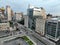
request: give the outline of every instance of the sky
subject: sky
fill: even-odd
[[[27,11],[28,5],[30,4],[37,7],[43,7],[46,11],[46,13],[49,13],[53,15],[60,15],[60,0],[0,0],[0,7],[6,7],[6,5],[12,6],[10,7],[12,8],[14,12],[22,12],[26,13]]]

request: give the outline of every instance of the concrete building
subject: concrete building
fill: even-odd
[[[49,39],[53,40],[54,41],[58,41],[60,38],[60,18],[50,18],[52,19],[48,19],[46,22],[46,32],[45,36]]]
[[[6,6],[6,12],[8,21],[11,21],[12,20],[11,11],[11,7],[10,6]]]
[[[6,24],[7,20],[7,16],[5,14],[5,10],[3,6],[1,9],[0,7],[0,23],[4,23],[5,22]]]
[[[28,27],[28,17],[29,19],[28,15],[24,15],[24,26]]]
[[[14,15],[14,14],[13,10],[11,10],[11,15],[13,21]]]
[[[41,35],[44,36],[45,34],[45,18],[44,20],[42,16],[38,17],[40,16],[36,17],[36,22],[35,29],[36,27],[35,31]]]
[[[45,18],[46,20],[46,15],[45,11],[43,7],[39,7],[41,8],[32,6],[29,5],[28,9],[27,12],[28,10],[27,14],[29,17],[29,21],[28,22],[29,26],[28,27],[32,29],[35,30],[36,18],[35,20],[36,16],[42,16],[44,20]],[[33,28],[34,28],[35,29],[33,29]]]
[[[1,22],[3,18],[4,20],[4,12],[5,10],[3,6],[1,9],[0,7],[0,22]]]
[[[17,21],[21,21],[23,18],[23,13],[21,12],[16,12],[14,16],[14,19]]]
[[[0,23],[0,31],[9,30],[10,25],[9,25],[8,21],[7,23]]]
[[[43,7],[36,7],[29,5],[28,8],[28,14],[30,17],[33,16],[44,16],[42,17],[46,19],[46,15],[45,10]]]
[[[0,12],[3,16],[4,14],[4,12],[5,10],[3,6],[1,9],[0,7]]]

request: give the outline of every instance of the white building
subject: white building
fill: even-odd
[[[50,18],[52,19],[48,19],[46,22],[46,32],[45,36],[50,39],[56,41],[58,41],[60,38],[60,18]]]
[[[36,25],[35,29],[36,27],[35,31],[41,35],[44,36],[45,34],[45,19],[42,19],[44,18],[40,16],[39,18],[39,15],[36,19]]]
[[[13,20],[12,19],[11,13],[11,9],[10,6],[6,6],[6,12],[8,20],[9,21]]]
[[[21,21],[23,18],[23,13],[19,12],[16,12],[14,16],[14,19],[17,21]]]
[[[27,14],[29,17],[28,21],[29,20],[28,22],[29,26],[28,27],[32,29],[34,30],[35,29],[36,22],[35,18],[36,20],[36,16],[42,16],[44,20],[45,18],[46,20],[46,15],[45,11],[43,7],[39,7],[41,8],[32,6],[29,5],[27,12]],[[34,29],[33,29],[33,28],[34,28]]]
[[[24,15],[24,24],[27,28],[28,26],[28,15]]]
[[[7,23],[0,23],[0,31],[7,30],[9,30],[10,25],[7,21]]]
[[[28,15],[32,16],[30,15],[35,16],[43,16],[43,18],[46,18],[46,12],[44,8],[42,7],[36,7],[29,5],[28,10]]]

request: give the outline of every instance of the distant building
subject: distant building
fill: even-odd
[[[1,9],[0,7],[0,22],[3,18],[4,19],[5,12],[4,14],[5,10],[3,6]]]
[[[7,23],[0,23],[0,31],[9,30],[10,25],[7,21]]]
[[[5,10],[3,6],[1,9],[0,7],[0,23],[6,23],[7,21],[7,16],[5,14]]]
[[[14,14],[13,10],[11,10],[11,16],[15,15]]]
[[[6,6],[6,12],[8,21],[11,21],[12,20],[11,11],[11,7],[10,6]]]
[[[24,24],[27,28],[28,26],[28,17],[29,19],[28,15],[24,15]]]
[[[40,16],[36,17],[36,22],[35,29],[36,27],[35,31],[41,35],[44,36],[45,34],[45,18],[44,20],[42,16],[38,17]]]
[[[14,13],[12,9],[11,11],[11,15],[12,21],[14,17]]]
[[[45,18],[46,20],[46,15],[45,11],[43,7],[39,7],[41,8],[32,6],[29,5],[27,12],[28,17],[29,15],[28,27],[32,29],[35,30],[35,24],[36,20],[35,21],[36,17],[37,16],[42,16],[44,20]],[[34,28],[34,29],[33,29],[33,28]]]
[[[14,16],[14,19],[17,21],[21,21],[23,18],[23,13],[21,12],[16,12]]]
[[[5,11],[4,7],[3,6],[1,9],[0,7],[0,12],[3,16]]]
[[[47,15],[47,19],[49,19],[53,17],[51,16],[53,15],[49,14]]]
[[[56,41],[58,41],[60,38],[60,18],[50,18],[52,19],[48,19],[46,22],[46,35],[45,36],[50,39]]]

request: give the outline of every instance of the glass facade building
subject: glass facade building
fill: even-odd
[[[46,21],[46,36],[50,38],[51,39],[55,40],[59,40],[60,36],[60,20],[58,18],[52,19],[54,18],[51,19]]]

